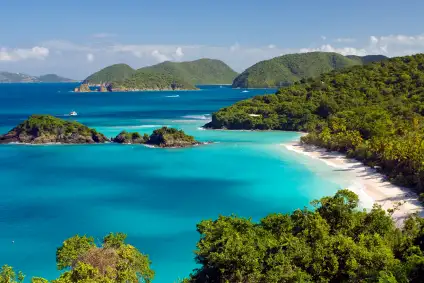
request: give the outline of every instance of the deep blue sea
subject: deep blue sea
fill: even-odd
[[[156,275],[154,282],[161,283],[173,282],[188,275],[195,266],[194,253],[199,236],[195,226],[201,219],[212,219],[218,216],[235,214],[257,220],[272,212],[288,212],[306,206],[313,199],[332,194],[343,185],[344,180],[334,175],[334,171],[321,162],[309,160],[285,149],[279,144],[299,139],[299,133],[285,132],[212,131],[199,128],[209,119],[212,112],[245,98],[274,91],[257,89],[246,92],[226,87],[204,86],[198,91],[106,93],[73,93],[74,84],[0,84],[0,132],[5,133],[33,113],[54,115],[66,119],[73,119],[95,128],[108,136],[114,136],[122,130],[150,133],[156,128],[165,125],[182,129],[202,141],[214,141],[214,144],[183,149],[157,149],[134,145],[0,145],[0,265],[9,264],[27,275],[27,283],[32,275],[53,279],[60,274],[55,267],[55,250],[67,238],[77,234],[93,235],[99,241],[108,232],[123,232],[128,234],[128,242],[150,256]],[[79,112],[77,117],[66,116],[72,110]]]

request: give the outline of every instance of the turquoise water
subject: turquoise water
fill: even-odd
[[[0,264],[9,264],[30,276],[41,276],[52,279],[60,273],[55,268],[55,251],[63,240],[78,233],[92,235],[100,240],[108,232],[124,232],[128,234],[128,242],[150,255],[156,275],[154,282],[171,282],[188,275],[195,266],[193,250],[199,238],[195,225],[202,219],[216,218],[220,214],[225,215],[236,214],[257,220],[271,212],[288,212],[308,205],[309,200],[334,193],[343,181],[334,179],[333,170],[320,163],[316,171],[307,158],[285,150],[280,144],[298,139],[300,134],[283,132],[236,132],[204,130],[200,128],[215,110],[239,100],[256,94],[271,93],[271,90],[252,90],[246,94],[234,89],[205,86],[200,91],[115,93],[72,93],[73,84],[0,84],[0,131],[4,133],[33,113],[46,113],[69,119],[65,114],[73,110],[80,114],[74,119],[93,127],[109,136],[115,135],[122,130],[150,133],[154,128],[164,125],[181,128],[201,141],[216,141],[214,144],[184,149],[157,149],[133,145],[50,145],[44,146],[0,145]]]

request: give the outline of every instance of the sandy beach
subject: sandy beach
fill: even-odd
[[[385,176],[375,171],[376,170],[364,165],[357,160],[346,158],[343,154],[335,152],[328,152],[324,149],[309,145],[303,145],[299,142],[292,142],[294,143],[281,144],[290,150],[324,162],[328,165],[333,167],[342,174],[347,171],[354,175],[355,183],[359,183],[362,191],[358,196],[371,198],[374,202],[380,205],[385,209],[393,208],[399,202],[403,203],[393,215],[394,220],[398,226],[402,225],[404,219],[409,215],[418,212],[424,218],[424,210],[418,200],[418,196],[409,189],[394,185],[385,180]]]

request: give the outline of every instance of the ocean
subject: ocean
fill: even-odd
[[[111,137],[123,130],[150,133],[156,128],[166,126],[182,129],[201,141],[213,141],[213,144],[181,149],[164,149],[150,148],[140,145],[0,145],[0,265],[7,264],[25,273],[28,277],[39,276],[54,280],[60,273],[55,266],[55,252],[65,239],[76,234],[93,236],[98,243],[108,232],[125,232],[128,236],[127,241],[149,256],[156,274],[154,282],[161,283],[174,282],[179,278],[187,277],[196,266],[193,252],[199,239],[195,226],[203,219],[214,219],[221,215],[233,214],[258,220],[270,213],[278,212],[285,213],[307,206],[311,200],[333,194],[347,182],[325,164],[287,150],[281,144],[299,139],[300,134],[292,132],[264,132],[205,130],[200,127],[210,119],[210,113],[242,99],[276,91],[268,89],[253,89],[246,92],[224,86],[202,86],[200,91],[177,91],[110,93],[73,93],[74,83],[48,84],[31,83],[27,84],[0,84],[0,133],[5,133],[32,114],[49,114],[66,119],[79,121]],[[73,110],[79,113],[75,118],[67,115]]]

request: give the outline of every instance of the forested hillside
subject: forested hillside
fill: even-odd
[[[178,77],[193,85],[202,84],[231,84],[233,80],[238,74],[222,61],[211,59],[199,59],[199,60],[183,62],[172,62],[168,61],[152,66],[142,68],[139,70],[148,71],[153,71]]]
[[[333,150],[338,150],[358,159],[371,166],[378,166],[393,182],[415,188],[419,192],[424,192],[424,118],[424,54],[400,57],[364,66],[358,66],[321,75],[319,78],[303,80],[291,87],[281,89],[275,94],[256,97],[236,103],[213,114],[212,122],[205,126],[214,128],[307,131],[311,133],[302,139],[306,143],[311,143]]]
[[[135,73],[135,70],[128,65],[126,64],[116,64],[106,67],[95,73],[86,78],[87,83],[97,84],[115,81],[121,81],[131,76]]]
[[[386,59],[386,57],[381,55],[373,55],[361,57],[359,56],[344,56],[338,53],[320,52],[305,53],[289,54],[259,62],[247,69],[235,78],[232,87],[238,87],[263,88],[289,85],[304,78],[315,77],[328,72],[352,66],[366,64],[375,61]]]

